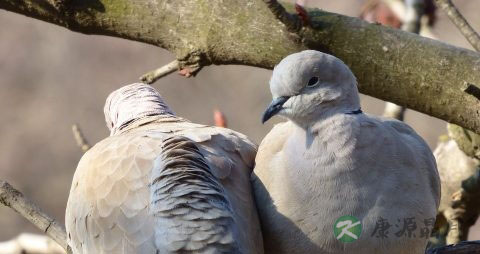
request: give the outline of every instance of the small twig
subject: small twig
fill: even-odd
[[[140,77],[139,79],[143,82],[147,84],[151,84],[163,77],[178,70],[179,70],[179,62],[176,60],[173,61],[155,70],[149,72]]]
[[[73,131],[74,138],[77,144],[81,149],[84,153],[90,149],[91,147],[86,139],[83,134],[78,124],[74,124],[73,126],[72,124],[72,133]]]
[[[478,51],[480,51],[480,37],[478,33],[474,30],[463,16],[454,5],[451,0],[436,0],[436,2],[444,11],[450,19],[457,27],[460,31],[474,48]]]
[[[0,203],[6,206],[11,208],[28,220],[47,235],[57,242],[61,246],[68,252],[66,253],[71,253],[70,249],[67,244],[67,237],[66,232],[63,226],[55,221],[55,220],[43,212],[32,202],[26,198],[24,196],[22,193],[14,188],[8,183],[0,179]]]
[[[264,0],[268,7],[276,17],[278,19],[287,27],[288,31],[296,33],[297,32],[301,30],[302,26],[302,21],[298,16],[294,15],[292,15],[286,11],[284,7],[276,0]]]

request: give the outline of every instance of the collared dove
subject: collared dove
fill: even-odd
[[[356,78],[347,66],[334,56],[311,50],[307,50],[287,56],[274,69],[270,83],[273,100],[263,116],[263,123],[276,114],[288,118],[287,122],[277,124],[262,141],[257,154],[253,178],[254,191],[261,222],[266,253],[335,253],[377,254],[424,253],[429,233],[433,226],[440,198],[440,185],[434,157],[426,143],[409,126],[402,122],[363,114],[360,107]]]
[[[74,176],[66,211],[66,228],[68,235],[68,242],[75,254],[121,253],[125,254],[204,253],[244,253],[263,254],[263,245],[261,232],[250,183],[250,175],[253,169],[256,146],[243,135],[229,129],[196,124],[176,116],[163,101],[158,92],[147,84],[133,84],[118,89],[108,97],[105,108],[106,119],[111,135],[91,148],[81,159]]]

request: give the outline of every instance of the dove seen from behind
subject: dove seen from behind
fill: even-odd
[[[263,254],[261,232],[250,184],[250,175],[253,168],[256,146],[243,135],[228,129],[195,124],[176,116],[163,101],[159,93],[147,84],[133,84],[118,89],[109,96],[105,108],[105,116],[111,135],[91,148],[81,159],[74,176],[66,211],[66,227],[69,242],[74,254],[88,254],[117,253],[121,254],[206,253],[244,253]]]
[[[261,221],[266,253],[310,253],[401,254],[424,253],[429,235],[433,226],[440,198],[440,185],[434,157],[426,143],[408,126],[400,121],[370,116],[361,112],[356,79],[348,67],[339,58],[316,51],[308,50],[287,56],[275,67],[270,82],[273,100],[263,116],[263,123],[276,114],[289,119],[275,126],[262,141],[257,154],[253,180],[254,190]]]

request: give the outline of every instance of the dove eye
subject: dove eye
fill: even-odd
[[[317,77],[312,77],[308,82],[307,86],[305,87],[313,87],[317,85],[318,85],[319,81],[319,78]]]

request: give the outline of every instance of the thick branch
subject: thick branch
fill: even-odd
[[[360,92],[382,99],[455,123],[480,133],[480,103],[476,97],[464,91],[465,82],[480,88],[480,54],[408,33],[364,22],[358,19],[316,10],[309,13],[312,25],[301,28],[301,36],[291,32],[272,12],[264,0],[184,0],[180,1],[154,0],[137,1],[89,0],[67,2],[61,12],[42,0],[0,0],[0,8],[12,11],[67,27],[72,30],[92,34],[110,35],[154,44],[175,53],[181,69],[188,67],[192,69],[209,64],[239,64],[267,68],[271,68],[288,54],[307,48],[320,50],[337,56],[350,66],[358,79]]]
[[[407,0],[405,2],[406,10],[404,14],[403,21],[402,30],[413,33],[419,34],[421,26],[421,19],[424,13],[425,5],[425,0]],[[393,103],[387,102],[384,111],[383,116],[397,119],[403,122],[406,109],[405,107],[400,106]]]
[[[284,7],[276,0],[263,0],[268,7],[270,9],[277,19],[281,21],[286,26],[289,31],[293,32],[297,32],[301,29],[302,25],[301,20],[296,16],[292,15],[286,11]]]
[[[0,180],[0,203],[6,206],[11,208],[28,220],[47,235],[57,242],[61,246],[68,252],[67,238],[66,234],[65,229],[52,218],[43,212],[34,204],[29,200],[25,198],[23,194],[4,181]]]

